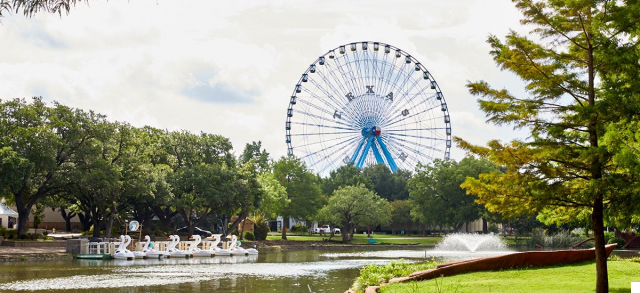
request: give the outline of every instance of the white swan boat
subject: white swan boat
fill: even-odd
[[[213,239],[213,244],[212,242],[210,250],[211,249],[215,250],[215,255],[218,256],[229,256],[231,255],[231,251],[228,249],[222,249],[218,247],[219,242],[220,244],[222,234],[213,234],[210,239]]]
[[[190,246],[188,250],[192,252],[194,257],[211,257],[215,256],[216,251],[211,249],[206,250],[198,248],[197,246],[201,243],[201,236],[199,235],[191,235],[193,236],[189,239],[194,241]]]
[[[136,259],[141,259],[145,258],[146,255],[147,254],[142,251],[131,251]],[[125,235],[125,238],[127,242],[125,247],[126,247],[131,243],[132,239],[129,235]]]
[[[130,238],[129,236],[129,241],[126,240],[125,235],[121,235],[120,238],[121,241],[113,256],[115,258],[113,259],[124,260],[132,260],[136,257],[135,256],[131,251],[126,248],[129,242],[130,242]]]
[[[167,247],[167,251],[170,256],[173,257],[181,257],[188,258],[194,255],[193,254],[193,253],[189,251],[180,250],[176,248],[176,247],[180,241],[180,237],[177,235],[171,235],[168,240],[172,241],[170,245]]]
[[[158,251],[150,247],[151,245],[150,236],[146,235],[145,238],[146,242],[143,247],[143,252],[146,253],[146,258],[161,258],[166,255],[164,251]]]
[[[238,256],[244,256],[250,254],[245,249],[239,246],[238,245],[237,237],[236,235],[232,235],[231,244],[229,250],[231,251],[231,255]]]

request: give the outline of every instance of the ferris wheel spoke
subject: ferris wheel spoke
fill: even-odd
[[[418,123],[423,126],[423,122],[434,121],[442,118],[442,116],[439,117],[435,117],[423,118],[419,119],[419,122],[410,122],[398,125],[395,125],[394,129],[396,129],[396,128],[401,130],[404,128],[401,128],[407,126],[411,125],[415,125],[417,123]],[[426,129],[430,127],[426,127],[422,129]]]
[[[355,128],[351,128],[343,127],[328,125],[317,124],[300,122],[292,122],[292,124],[298,125],[309,126],[313,126],[321,128],[328,128],[346,130],[350,130],[354,131],[359,134],[360,130]]]
[[[440,152],[444,150],[442,150],[430,145],[426,145],[418,142],[407,140],[401,138],[395,137],[386,137],[382,140],[386,139],[390,141],[394,141],[394,144],[410,144],[420,149],[428,149],[436,152]]]
[[[336,136],[338,137],[323,140],[319,140],[300,145],[293,146],[297,148],[314,146],[335,141],[340,140],[342,141],[355,139],[361,137],[360,135],[353,135],[351,136],[347,136],[341,137],[343,136]]]
[[[391,136],[396,136],[409,137],[425,139],[430,140],[446,141],[446,139],[433,137],[428,137],[413,135],[409,134],[393,133],[386,133]]]
[[[341,104],[339,99],[334,99],[332,96],[331,98],[339,108],[343,112],[338,112],[338,109],[335,109],[334,115],[335,115],[334,119],[337,117],[341,117],[345,114],[350,117],[344,117],[347,119],[351,119],[354,114],[351,109],[347,107],[346,102],[345,104],[343,98]],[[327,77],[321,71],[317,71],[319,76],[321,77],[324,82],[333,92],[338,98],[344,96],[335,87]],[[327,92],[325,93],[330,96],[332,95]],[[321,88],[319,84],[316,85]]]
[[[308,154],[301,158],[306,158],[317,154],[322,152],[326,152],[329,150],[342,145],[352,143],[350,142],[358,141],[356,140],[360,138],[354,137],[354,138],[337,143],[319,150],[313,152]]]
[[[321,120],[330,122],[347,127],[351,127],[351,125],[337,121],[332,120],[315,114],[305,111],[298,110],[294,110],[294,113],[296,113],[313,118]],[[320,122],[316,120],[315,120],[318,124]]]
[[[419,115],[437,108],[438,107],[431,107],[419,112],[412,114],[403,115],[402,113],[398,114],[394,117],[391,119],[398,119],[387,122],[385,120],[385,123],[381,126],[387,128],[406,120],[414,117],[417,115]]]
[[[411,99],[406,99],[402,105],[402,106],[398,107],[405,97],[409,96],[409,95],[408,91],[414,88],[415,86],[419,81],[420,80],[415,80],[415,81],[411,88],[406,91],[402,94],[401,93],[397,101],[392,108],[390,108],[385,116],[385,120],[390,116],[388,115],[393,115],[392,113],[396,112],[397,110],[405,108],[405,110],[409,110],[405,107],[411,102],[413,102],[414,99],[422,94],[424,90],[424,88],[422,89],[418,92],[412,95]]]

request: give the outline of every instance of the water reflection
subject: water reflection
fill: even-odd
[[[246,257],[223,257],[180,259],[158,259],[125,261],[82,260],[47,262],[16,263],[0,267],[0,291],[49,290],[65,290],[119,292],[156,292],[225,290],[232,292],[271,292],[275,291],[282,292],[312,291],[317,292],[343,292],[350,286],[357,275],[360,267],[372,263],[384,264],[391,260],[380,258],[371,259],[347,256],[341,257],[328,257],[323,255],[335,249],[314,250],[306,250],[275,252],[267,252]]]

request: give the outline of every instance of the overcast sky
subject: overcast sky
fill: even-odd
[[[300,76],[317,57],[340,45],[358,41],[377,41],[393,45],[409,53],[427,67],[442,89],[450,111],[453,134],[477,144],[483,144],[492,139],[508,140],[526,135],[506,127],[497,127],[485,123],[485,115],[479,111],[476,99],[466,91],[466,81],[486,80],[495,88],[506,88],[515,93],[523,93],[522,84],[518,78],[497,68],[490,55],[486,39],[490,33],[503,38],[510,29],[526,33],[519,23],[521,15],[509,0],[330,1],[216,1],[110,0],[79,4],[67,15],[40,13],[29,19],[20,14],[5,17],[0,25],[0,100],[41,96],[47,101],[58,101],[66,105],[106,114],[110,120],[126,121],[136,126],[148,125],[163,129],[213,133],[229,137],[237,154],[241,153],[246,143],[260,140],[274,159],[286,154],[285,131],[284,126],[289,98]],[[465,152],[453,147],[451,158],[461,159]]]

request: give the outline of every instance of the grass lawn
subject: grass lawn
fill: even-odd
[[[590,261],[577,264],[544,268],[532,268],[485,272],[476,272],[457,275],[424,281],[392,284],[384,287],[378,292],[593,292],[595,287],[595,278],[596,274],[595,261]],[[640,262],[636,262],[620,260],[609,260],[608,264],[609,284],[610,292],[630,292],[631,282],[640,282]]]

